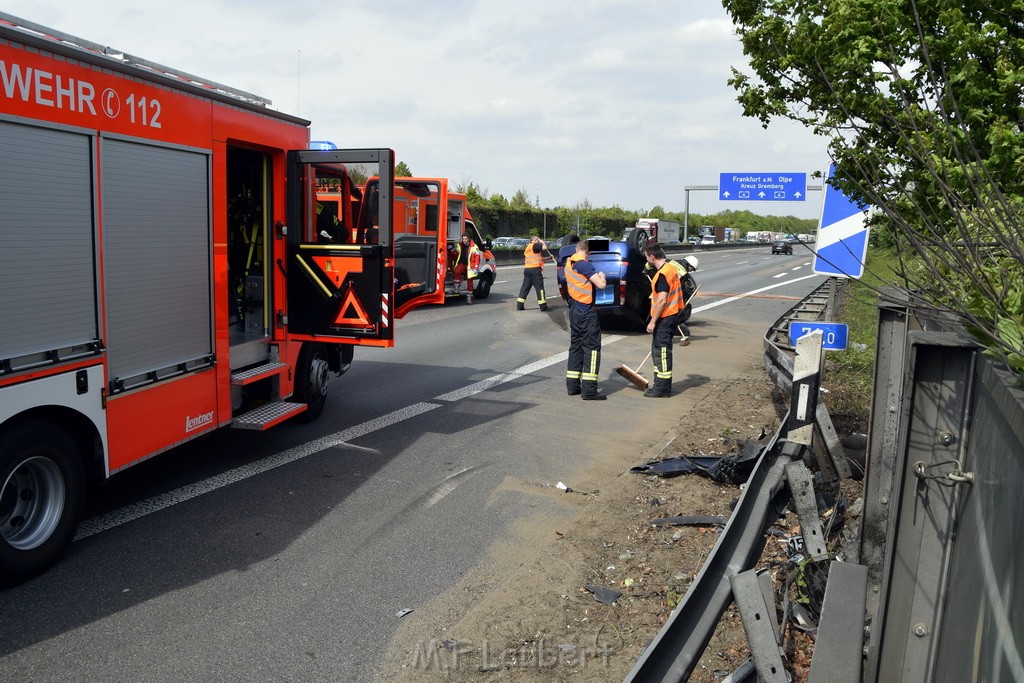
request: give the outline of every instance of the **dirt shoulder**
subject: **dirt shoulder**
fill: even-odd
[[[630,472],[630,468],[651,461],[683,455],[719,455],[737,451],[746,439],[757,439],[777,426],[779,411],[772,401],[773,389],[756,354],[747,349],[743,360],[731,359],[725,378],[691,377],[692,387],[681,386],[683,414],[662,440],[643,457],[619,455],[616,463],[603,462],[593,470],[602,480],[579,482],[578,491],[556,495],[574,496],[581,511],[565,528],[547,529],[538,543],[535,525],[544,525],[544,520],[525,520],[521,524],[535,528],[522,536],[532,540],[527,548],[514,539],[491,551],[491,557],[427,610],[408,616],[393,640],[382,668],[382,680],[421,681],[450,680],[498,681],[623,680],[684,594],[719,536],[719,525],[653,527],[652,519],[681,515],[728,516],[740,489],[696,475],[667,478]],[[746,639],[737,613],[728,610],[693,679],[712,682],[747,659]],[[618,591],[615,601],[603,602],[587,587]]]

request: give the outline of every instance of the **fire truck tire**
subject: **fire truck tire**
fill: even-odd
[[[326,403],[327,389],[330,371],[326,349],[320,344],[306,343],[300,352],[297,364],[295,386],[295,394],[296,400],[307,405],[307,409],[299,416],[305,421],[310,422],[316,420],[322,412]]]
[[[493,272],[482,272],[474,284],[474,298],[482,300],[488,298],[493,280]]]
[[[54,424],[40,420],[33,420],[0,431],[0,585],[14,585],[46,570],[58,560],[72,542],[84,505],[84,472],[80,452],[66,431]]]
[[[649,238],[648,234],[646,230],[636,229],[631,232],[629,242],[635,249],[642,254],[647,245]]]

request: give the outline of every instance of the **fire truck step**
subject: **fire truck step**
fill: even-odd
[[[233,373],[231,377],[231,384],[237,386],[246,385],[251,383],[279,373],[284,369],[288,367],[288,363],[276,362],[268,362],[268,363],[246,370]]]
[[[307,405],[303,403],[288,402],[280,401],[266,404],[253,410],[237,416],[232,421],[232,428],[263,431],[307,409]]]

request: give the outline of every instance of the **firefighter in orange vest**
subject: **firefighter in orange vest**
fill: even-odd
[[[539,307],[542,312],[548,309],[545,296],[542,270],[543,260],[542,252],[546,249],[546,244],[535,234],[524,250],[524,256],[525,260],[523,281],[517,301],[517,310],[524,310],[526,298],[531,288],[536,288]]]
[[[667,260],[664,250],[657,242],[651,242],[645,248],[647,261],[656,271],[652,279],[651,319],[647,327],[647,332],[652,334],[652,355],[655,372],[655,384],[643,392],[645,397],[667,397],[671,395],[672,373],[672,338],[676,328],[676,320],[683,307],[681,283],[677,269]]]
[[[567,395],[582,395],[582,400],[605,400],[606,396],[598,392],[597,383],[600,363],[601,333],[597,312],[594,303],[594,288],[604,289],[607,285],[605,274],[594,267],[587,259],[589,255],[589,245],[587,241],[579,241],[576,246],[576,252],[566,260],[564,268],[567,290],[570,297],[569,305],[570,339],[566,377]]]

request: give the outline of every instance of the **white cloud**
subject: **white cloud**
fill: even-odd
[[[379,3],[248,0],[178,0],[173,4],[110,0],[66,4],[56,0],[11,0],[6,12],[273,100],[273,107],[312,120],[312,137],[354,147],[389,146],[418,174],[446,176],[510,196],[523,186],[538,194],[545,206],[575,204],[586,198],[596,205],[682,210],[684,185],[717,183],[719,173],[743,171],[811,172],[826,165],[824,143],[791,122],[775,123],[765,132],[756,121],[744,118],[727,81],[732,66],[742,67],[745,61],[726,13],[717,0],[591,0],[573,3],[544,0],[447,0],[443,3],[401,0]],[[711,213],[728,208],[817,218],[819,207],[758,203],[717,202],[710,192],[691,195],[691,212]]]

